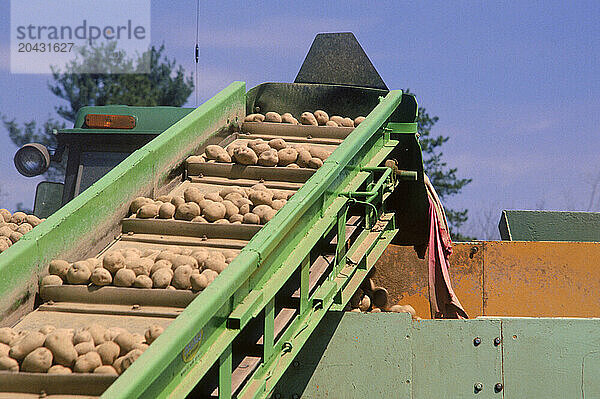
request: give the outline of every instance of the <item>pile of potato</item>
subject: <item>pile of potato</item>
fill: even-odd
[[[136,248],[129,248],[121,250],[112,250],[105,253],[102,259],[92,258],[72,263],[62,260],[53,260],[49,266],[49,274],[42,279],[40,286],[70,284],[76,285],[91,284],[97,286],[104,286],[113,285],[119,287],[150,288],[157,288],[175,290],[192,290],[196,292],[205,289],[229,264],[237,255],[236,251],[225,249],[220,250],[200,248],[194,250],[175,247],[173,249],[160,251],[156,250],[149,250],[142,252]]]
[[[197,162],[220,163],[235,163],[245,165],[254,165],[272,167],[305,168],[318,169],[331,154],[327,149],[321,146],[303,143],[291,144],[280,138],[267,141],[260,139],[238,139],[224,147],[217,145],[211,145],[207,146],[203,154],[192,156],[187,158],[187,163]]]
[[[250,114],[245,117],[244,122],[265,122],[280,123],[296,125],[302,124],[303,125],[335,127],[357,127],[366,118],[362,116],[357,117],[354,120],[348,117],[334,116],[329,117],[329,116],[324,110],[318,110],[313,113],[311,112],[306,112],[302,113],[299,120],[289,113],[285,113],[281,115],[275,112],[268,112],[264,115],[259,113],[254,114]]]
[[[9,327],[0,328],[0,371],[58,374],[85,373],[120,375],[134,362],[163,331],[163,328],[157,325],[150,326],[146,331],[144,337],[140,334],[133,334],[122,328],[116,327],[106,328],[98,324],[93,324],[88,327],[77,329],[62,329],[48,324],[37,331],[17,331]]]
[[[9,211],[5,209],[0,209],[0,254],[18,241],[21,237],[43,221],[43,220],[33,215],[28,215],[23,212],[16,212],[13,214]]]
[[[383,312],[406,313],[410,313],[413,319],[420,320],[412,306],[396,304],[390,306],[387,302],[387,291],[385,297],[382,295],[378,295],[377,290],[382,291],[381,287],[375,290],[371,290],[359,288],[354,294],[346,307],[345,311],[356,312],[365,312],[376,313]]]
[[[154,218],[183,220],[202,223],[233,224],[265,224],[272,219],[276,212],[284,206],[292,193],[286,191],[269,189],[263,184],[257,184],[249,188],[237,187],[226,187],[217,192],[203,194],[198,188],[190,187],[185,190],[182,197],[161,196],[154,200],[144,197],[138,197],[131,203],[130,208],[131,217],[143,219],[150,219]]]

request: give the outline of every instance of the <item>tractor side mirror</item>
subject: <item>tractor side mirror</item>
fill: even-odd
[[[34,209],[34,214],[40,218],[46,218],[61,208],[64,188],[64,183],[48,182],[45,181],[38,184],[36,191]]]

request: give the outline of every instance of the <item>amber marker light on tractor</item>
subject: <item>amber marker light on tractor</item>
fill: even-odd
[[[47,148],[41,144],[35,143],[29,143],[20,148],[16,153],[14,157],[14,163],[19,173],[27,177],[31,177],[40,175],[47,171],[50,165],[50,156]]]
[[[135,117],[128,115],[116,115],[94,114],[87,114],[85,117],[85,126],[89,128],[108,129],[132,129],[136,126]]]

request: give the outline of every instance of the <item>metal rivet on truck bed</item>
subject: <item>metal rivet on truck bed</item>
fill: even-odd
[[[501,341],[502,340],[498,337],[494,338],[494,345],[496,346],[500,345]]]
[[[502,391],[503,387],[503,384],[502,383],[499,383],[495,384],[495,391],[498,392]]]
[[[476,393],[482,391],[483,389],[483,384],[479,382],[474,384],[474,389]]]
[[[473,342],[474,346],[479,346],[481,343],[481,338],[477,337],[475,338],[474,338]]]
[[[132,307],[133,310],[138,310],[140,309],[140,305],[138,304],[134,304]]]

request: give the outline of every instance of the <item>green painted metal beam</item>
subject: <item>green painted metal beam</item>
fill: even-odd
[[[499,224],[500,235],[502,240],[517,241],[565,241],[600,242],[600,212],[545,211],[503,210]]]
[[[534,398],[600,398],[600,336],[596,333],[600,328],[600,318],[531,318],[489,317],[467,320],[412,320],[409,314],[377,313],[328,312],[296,357],[294,365],[286,370],[280,382],[272,392],[281,399],[300,397],[308,399],[327,398],[407,398],[418,399],[441,398],[500,398],[511,399]]]

